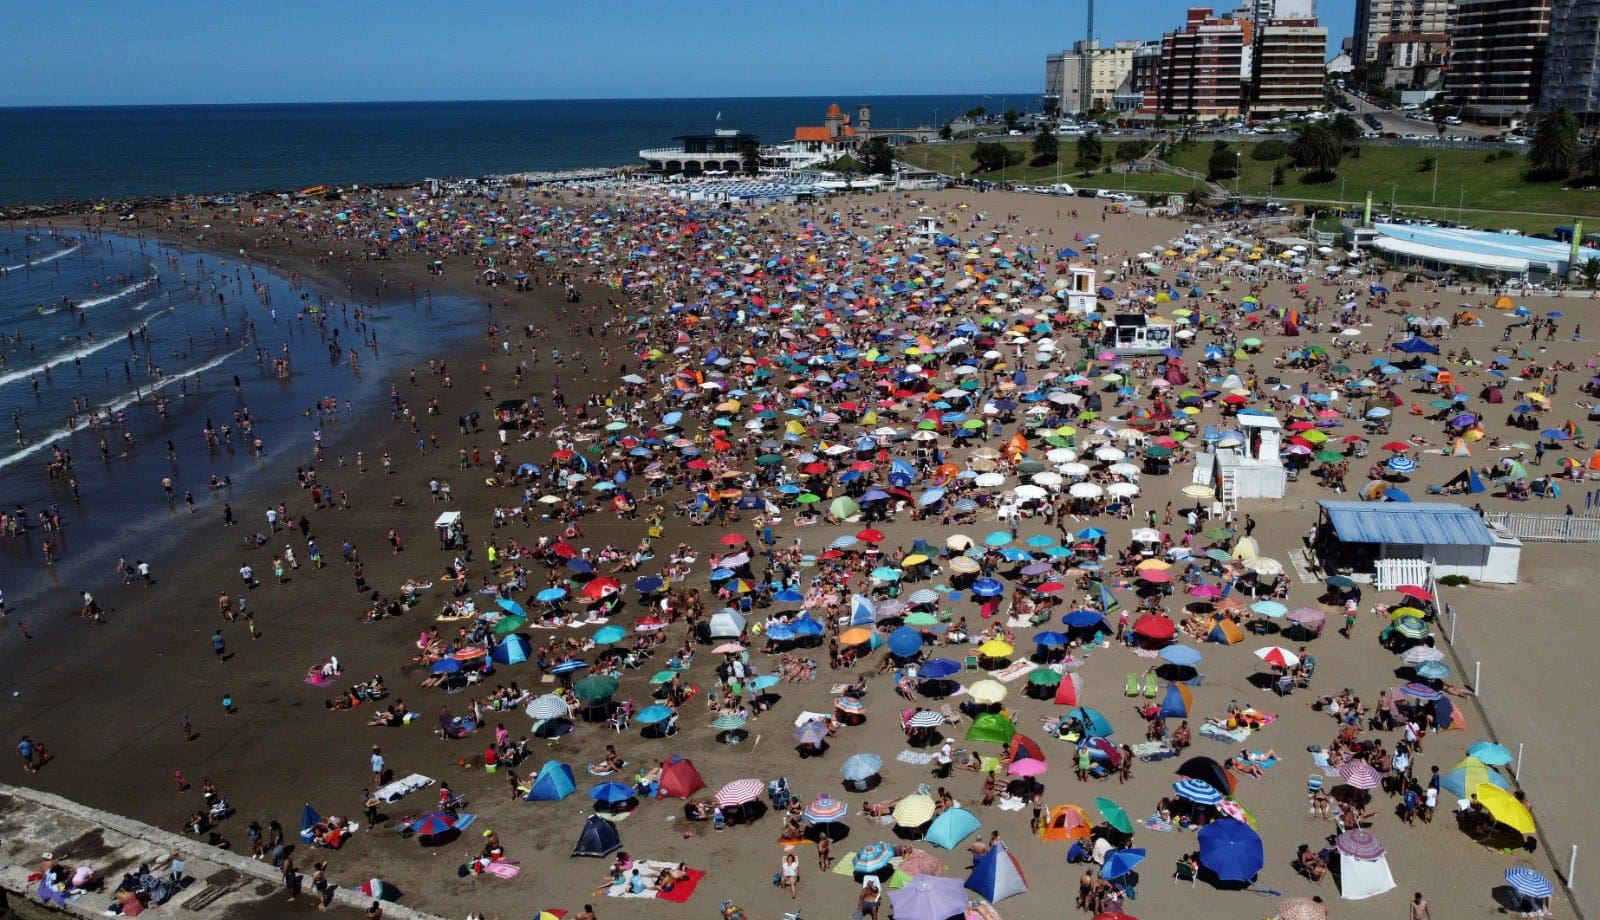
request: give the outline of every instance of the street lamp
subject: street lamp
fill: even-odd
[[[1242,174],[1242,152],[1236,149],[1235,154],[1236,161],[1235,182],[1235,197],[1237,200],[1240,196],[1240,182]]]
[[[1391,200],[1390,217],[1393,218],[1397,202],[1397,182],[1393,182],[1391,190]]]
[[[1347,178],[1341,178],[1341,187],[1340,198],[1341,208],[1343,208],[1345,204],[1345,189]]]
[[[1458,198],[1458,214],[1457,223],[1459,224],[1463,222],[1464,195],[1465,191],[1464,186],[1461,186]]]

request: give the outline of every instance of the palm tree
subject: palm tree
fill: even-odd
[[[1330,128],[1319,123],[1312,123],[1301,129],[1290,146],[1289,153],[1296,166],[1310,170],[1313,175],[1319,177],[1332,176],[1344,153],[1336,136]]]
[[[1579,157],[1578,139],[1578,127],[1572,115],[1564,109],[1558,108],[1539,119],[1536,133],[1529,147],[1528,157],[1533,177],[1544,179],[1563,179],[1571,172]]]
[[[1582,277],[1585,286],[1589,289],[1593,290],[1600,287],[1600,257],[1591,257],[1577,264],[1578,271]]]
[[[1582,148],[1576,163],[1578,175],[1591,183],[1600,180],[1600,143],[1595,143]]]
[[[1333,135],[1342,143],[1349,144],[1359,139],[1362,134],[1362,128],[1348,113],[1340,112],[1331,119],[1328,126]]]

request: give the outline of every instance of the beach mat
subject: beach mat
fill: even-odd
[[[688,902],[693,895],[699,883],[706,875],[705,871],[691,868],[686,870],[689,876],[687,880],[676,884],[671,891],[658,892],[659,899],[681,904]]]

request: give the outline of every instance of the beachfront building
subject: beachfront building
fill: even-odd
[[[1246,48],[1251,43],[1254,25],[1248,21],[1214,17],[1212,8],[1198,7],[1188,9],[1185,27],[1163,36],[1156,108],[1164,114],[1206,119],[1239,115],[1243,108],[1243,89],[1247,68]]]
[[[1222,505],[1235,508],[1239,499],[1282,499],[1286,493],[1288,477],[1281,453],[1282,427],[1278,419],[1270,415],[1240,414],[1236,419],[1241,431],[1225,433],[1222,437],[1206,440],[1206,450],[1197,455],[1192,477],[1192,483],[1211,487]]]
[[[744,167],[743,161],[746,150],[752,148],[759,150],[759,137],[732,129],[718,129],[710,134],[694,134],[673,138],[681,143],[676,147],[644,149],[639,151],[640,158],[644,160],[651,172],[667,175],[692,175],[708,173],[740,173]]]
[[[1325,63],[1327,30],[1319,25],[1315,18],[1301,19],[1275,19],[1259,26],[1252,56],[1251,111],[1255,117],[1269,118],[1318,110],[1324,105]]]
[[[1551,0],[1457,0],[1452,5],[1449,21],[1451,46],[1445,80],[1445,93],[1462,117],[1477,121],[1501,123],[1524,116],[1539,100],[1546,45],[1551,21]]]
[[[850,122],[850,117],[844,114],[839,105],[833,103],[827,111],[822,126],[800,126],[795,129],[794,146],[797,151],[821,155],[829,160],[856,153],[861,143],[856,129]],[[870,130],[869,109],[865,106],[861,106],[861,123],[864,130]]]
[[[1580,264],[1590,258],[1600,258],[1600,250],[1565,242],[1539,239],[1522,235],[1462,229],[1386,223],[1374,223],[1374,236],[1367,245],[1392,263],[1442,271],[1462,271],[1480,276],[1543,282],[1567,278],[1574,264]]]
[[[1098,40],[1085,41],[1079,40],[1072,48],[1046,57],[1046,86],[1044,105],[1046,112],[1055,115],[1089,112],[1097,108],[1113,109],[1117,93],[1128,83],[1132,72],[1134,56],[1145,43],[1137,41],[1118,41],[1109,46],[1102,46]]]
[[[1600,0],[1553,0],[1539,107],[1545,111],[1563,107],[1588,124],[1600,115]]]
[[[1369,69],[1374,81],[1403,90],[1409,89],[1418,90],[1431,86],[1436,88],[1442,79],[1450,42],[1447,33],[1398,33],[1384,36],[1380,39],[1376,58]]]
[[[1474,509],[1453,503],[1374,502],[1319,500],[1319,516],[1310,545],[1324,574],[1340,574],[1372,583],[1381,590],[1390,590],[1401,584],[1426,584],[1429,579],[1458,574],[1479,583],[1512,584],[1518,581],[1522,541],[1503,529],[1486,523]]]
[[[1382,38],[1393,35],[1442,35],[1447,32],[1450,0],[1357,0],[1350,50],[1356,81],[1381,82],[1386,75],[1378,65]]]

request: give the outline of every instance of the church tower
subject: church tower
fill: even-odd
[[[830,140],[836,142],[843,136],[844,116],[840,107],[836,103],[829,106],[825,118],[825,125]]]
[[[871,111],[870,104],[860,104],[858,107],[858,113],[856,121],[856,127],[858,134],[866,135],[870,133]]]

